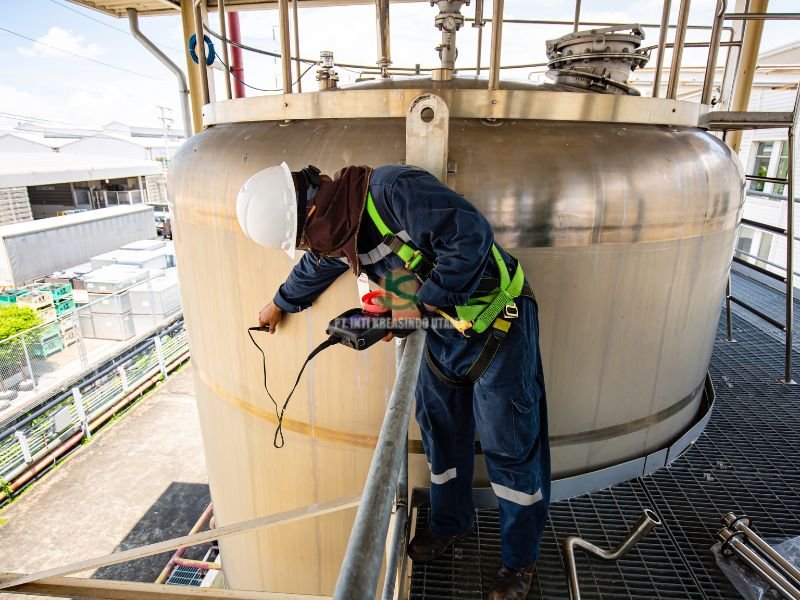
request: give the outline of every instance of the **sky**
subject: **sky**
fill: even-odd
[[[0,128],[12,127],[19,121],[30,120],[49,127],[74,127],[98,128],[112,120],[140,126],[160,127],[161,106],[171,109],[177,128],[181,124],[176,78],[130,36],[126,22],[62,0],[0,0]],[[300,53],[303,58],[318,59],[320,50],[332,50],[338,62],[374,65],[377,53],[374,6],[300,9]],[[392,60],[396,66],[437,66],[435,47],[441,38],[433,23],[437,10],[425,2],[390,6]],[[545,41],[571,32],[571,26],[540,26],[505,24],[502,54],[502,64],[523,64],[545,62]],[[660,22],[662,0],[582,0],[582,18],[586,20],[652,23]],[[186,68],[179,17],[140,17],[140,29],[180,66]],[[564,0],[505,0],[505,18],[572,20],[574,3]],[[278,50],[276,10],[241,12],[243,43],[272,51]],[[273,58],[244,52],[245,81],[255,88],[274,89],[280,87],[280,67]],[[764,51],[800,40],[800,29],[796,21],[767,23],[761,45]],[[477,31],[468,22],[458,35],[459,56],[456,67],[474,66],[476,58]],[[693,0],[690,23],[710,25],[716,0]],[[798,0],[771,0],[770,12],[790,12],[798,10]],[[705,65],[705,51],[689,49],[684,53],[684,66]],[[542,80],[543,74],[528,69],[508,72],[503,75]],[[317,89],[313,68],[302,81],[306,91]],[[484,30],[483,60],[487,66],[491,26]],[[339,68],[342,83],[355,80],[360,74]],[[218,97],[225,97],[221,68],[216,75]],[[708,32],[690,31],[689,40],[706,40]],[[657,43],[657,30],[648,29],[645,44]],[[215,12],[209,16],[210,27],[218,32],[220,23]],[[672,20],[676,21],[679,2],[674,0]],[[491,17],[491,0],[486,1],[485,17]],[[467,18],[473,16],[473,6],[462,9]],[[248,95],[271,93],[248,89]]]

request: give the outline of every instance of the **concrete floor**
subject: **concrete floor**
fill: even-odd
[[[154,394],[142,401],[122,419],[99,434],[0,513],[0,544],[0,570],[7,572],[32,572],[186,534],[210,501],[203,453],[193,393],[191,366],[175,374]],[[167,554],[80,575],[134,581],[153,582],[169,558]],[[0,594],[2,600],[20,599],[20,595]]]

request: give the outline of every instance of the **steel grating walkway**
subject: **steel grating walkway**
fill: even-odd
[[[613,564],[576,553],[583,599],[727,599],[740,597],[718,569],[710,549],[723,512],[732,511],[752,516],[756,530],[768,539],[780,540],[800,535],[800,386],[785,386],[777,381],[782,376],[784,347],[768,324],[762,324],[736,307],[733,312],[735,345],[724,342],[725,320],[724,309],[710,369],[717,395],[714,413],[705,432],[694,446],[667,468],[645,477],[585,496],[551,505],[551,518],[544,536],[541,555],[529,599],[568,599],[560,545],[567,535],[577,534],[603,547],[617,545],[647,506],[654,507],[665,523],[646,537],[628,556]],[[413,565],[409,596],[414,600],[452,599],[481,600],[500,561],[497,510],[478,510],[474,535],[431,565]],[[773,306],[773,311],[782,312],[782,294],[739,275],[734,282],[736,295],[749,302]],[[424,527],[428,516],[426,508],[417,511],[417,527]],[[795,352],[795,378],[800,377],[800,356]]]

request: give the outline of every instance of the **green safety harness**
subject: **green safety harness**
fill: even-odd
[[[480,355],[466,373],[463,380],[454,380],[444,374],[426,346],[425,358],[432,371],[440,380],[453,386],[462,387],[475,383],[488,367],[508,333],[512,320],[518,317],[518,310],[515,301],[520,296],[535,298],[525,279],[522,267],[518,262],[512,277],[497,246],[493,243],[491,251],[498,269],[499,280],[493,278],[491,288],[482,284],[469,300],[467,304],[454,307],[457,319],[440,310],[436,311],[449,320],[466,337],[475,337],[491,329]],[[404,267],[422,281],[428,279],[436,264],[418,249],[405,242],[390,230],[380,215],[370,193],[368,192],[366,206],[368,215],[382,236],[384,244],[405,263]]]

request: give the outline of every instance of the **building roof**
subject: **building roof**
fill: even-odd
[[[162,165],[156,161],[125,159],[88,155],[52,153],[6,153],[0,166],[0,188],[52,184],[157,174],[162,173]]]
[[[123,215],[152,210],[150,206],[141,204],[130,206],[120,206],[91,210],[73,214],[5,225],[0,226],[0,239],[71,226],[83,223],[113,218]]]
[[[180,9],[180,0],[68,0],[73,3],[97,10],[106,14],[118,17],[127,17],[127,9],[132,8],[141,14],[158,15],[176,14]],[[225,5],[227,9],[232,10],[276,8],[279,0],[226,0]],[[364,4],[374,4],[374,0],[299,0],[299,6],[309,7],[320,6],[337,6]],[[216,10],[218,5],[217,0],[207,0],[208,10]],[[394,3],[419,2],[424,0],[390,0]],[[182,0],[186,3],[191,0]]]

